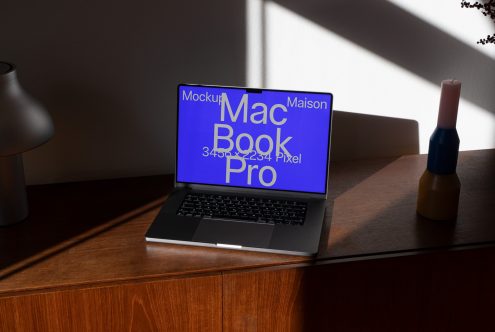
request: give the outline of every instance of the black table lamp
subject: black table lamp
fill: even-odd
[[[0,62],[0,226],[12,224],[25,219],[28,214],[28,207],[26,195],[22,153],[43,144],[53,136],[54,128],[49,114],[36,102],[24,92],[17,80],[15,66],[5,62]]]

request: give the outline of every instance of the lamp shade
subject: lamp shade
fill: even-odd
[[[18,154],[34,148],[46,142],[53,136],[54,130],[53,124],[49,115],[39,104],[26,94],[18,83],[15,66],[9,63],[4,62],[0,62],[0,157],[4,157]]]

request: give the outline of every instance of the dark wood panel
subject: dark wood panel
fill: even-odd
[[[132,219],[151,209],[155,209],[161,205],[172,188],[173,180],[171,176],[147,177],[112,180],[92,181],[60,184],[29,186],[27,191],[28,195],[30,214],[26,220],[15,225],[0,228],[0,277],[4,277],[9,271],[14,271],[71,247],[90,237],[97,235],[109,229]]]
[[[20,291],[45,290],[76,285],[88,287],[123,280],[150,279],[207,273],[245,266],[266,266],[287,262],[296,262],[308,259],[304,257],[290,257],[283,255],[253,253],[197,247],[147,243],[144,237],[146,230],[154,219],[171,187],[168,175],[147,178],[100,181],[34,187],[33,206],[30,219],[23,223],[6,228],[0,228],[0,297]]]
[[[493,208],[495,200],[495,150],[489,150],[460,152],[457,171],[461,182],[461,190],[457,222],[435,222],[416,215],[416,200],[419,179],[426,167],[426,155],[405,156],[392,161],[366,178],[361,178],[360,182],[352,181],[359,172],[356,168],[347,168],[336,164],[338,172],[334,174],[333,183],[339,189],[330,191],[328,205],[326,225],[319,251],[318,258],[327,259],[395,252],[416,251],[431,248],[462,246],[478,243],[495,243],[495,209]],[[340,183],[348,179],[350,184],[346,187]]]
[[[491,331],[495,325],[492,312],[495,305],[495,249],[470,250],[335,264],[317,265],[311,267],[228,274],[224,275],[224,331],[421,331]]]
[[[27,222],[0,229],[0,297],[22,291],[26,292],[102,285],[122,281],[147,280],[262,267],[275,267],[281,265],[312,262],[312,258],[151,243],[145,243],[144,234],[172,187],[172,177],[168,176],[151,177],[29,187],[31,214]],[[439,223],[418,218],[415,212],[415,199],[417,182],[426,164],[425,156],[412,156],[339,163],[332,164],[330,173],[328,209],[317,261],[337,261],[343,258],[360,256],[364,259],[375,254],[398,254],[430,248],[460,246],[483,242],[492,243],[495,239],[495,210],[492,206],[495,198],[495,150],[461,152],[458,169],[462,184],[459,220],[455,223]]]
[[[223,309],[224,313],[223,325],[224,331],[304,331],[304,324],[305,312],[302,306],[304,302],[302,284],[305,269],[283,269],[274,271],[249,273],[227,274],[223,276]]]
[[[130,284],[108,287],[62,291],[14,297],[0,298],[0,331],[190,331],[221,331],[222,309],[221,276],[209,276],[200,278],[193,278]]]

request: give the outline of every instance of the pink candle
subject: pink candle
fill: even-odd
[[[441,88],[441,94],[439,110],[438,118],[437,127],[447,129],[456,127],[456,123],[460,94],[461,86],[461,82],[457,80],[452,79],[442,81]]]

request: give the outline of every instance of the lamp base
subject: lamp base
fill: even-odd
[[[5,157],[0,157],[0,226],[7,226],[21,221],[27,218],[28,214],[28,208],[23,165],[22,154]]]

